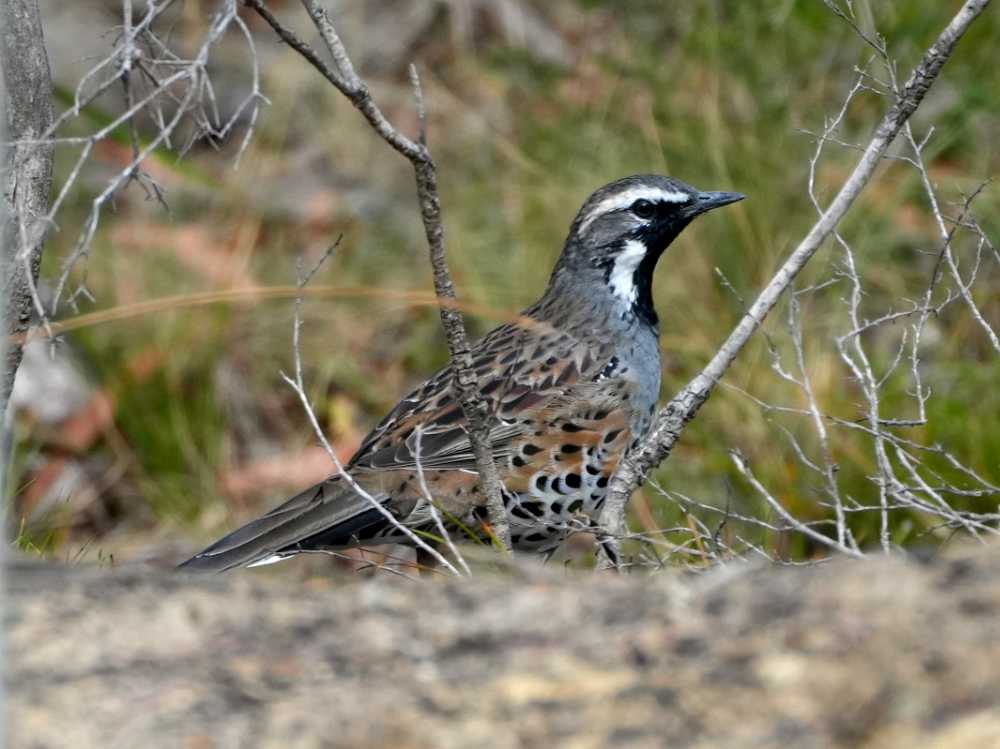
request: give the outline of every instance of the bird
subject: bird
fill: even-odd
[[[514,550],[550,556],[574,529],[595,525],[612,475],[623,456],[650,429],[662,383],[659,323],[652,296],[653,270],[666,249],[695,217],[746,197],[738,192],[701,191],[675,178],[649,174],[621,178],[593,191],[577,213],[542,297],[513,320],[492,330],[472,347],[471,354],[480,393],[492,413],[487,444],[497,467]],[[488,534],[486,499],[449,365],[407,394],[367,436],[343,470],[226,535],[179,566],[182,570],[216,572],[271,563],[305,552],[328,551],[381,543],[414,544],[399,526],[436,533],[430,502],[453,527]]]

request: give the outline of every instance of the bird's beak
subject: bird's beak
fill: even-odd
[[[701,192],[691,207],[693,215],[699,215],[708,211],[743,200],[746,196],[737,192]]]

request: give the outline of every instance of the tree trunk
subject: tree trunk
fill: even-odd
[[[37,281],[43,244],[49,226],[41,219],[48,213],[53,167],[53,146],[30,144],[5,147],[0,155],[3,198],[0,255],[0,281],[2,285],[5,340],[0,377],[0,416],[5,415],[17,369],[21,361],[22,347],[18,337],[28,330],[33,310],[32,290]],[[4,142],[37,140],[45,135],[53,120],[52,86],[37,0],[5,0],[0,6],[0,78],[2,88]]]

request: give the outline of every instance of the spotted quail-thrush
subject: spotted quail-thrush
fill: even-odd
[[[661,372],[658,323],[650,289],[655,266],[662,253],[695,216],[745,197],[733,192],[701,192],[676,179],[646,174],[622,179],[596,190],[579,210],[543,297],[522,313],[520,320],[497,327],[473,347],[473,360],[482,394],[495,414],[489,441],[503,484],[514,548],[547,554],[556,548],[571,530],[598,515],[610,478],[623,454],[649,427],[659,393]],[[371,503],[374,498],[401,523],[416,529],[434,530],[414,459],[418,452],[428,488],[441,514],[467,530],[481,528],[486,514],[474,456],[453,387],[451,368],[445,368],[405,397],[366,438],[345,469],[371,499],[359,495],[338,475],[307,489],[270,512],[236,530],[181,565],[184,569],[218,571],[274,561],[301,552],[350,547],[370,543],[408,543],[407,538]]]

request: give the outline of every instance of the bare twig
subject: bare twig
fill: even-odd
[[[971,284],[963,281],[952,248],[952,242],[956,229],[961,225],[963,217],[949,230],[942,213],[939,201],[923,158],[923,150],[927,141],[918,144],[908,122],[904,129],[905,138],[913,153],[912,161],[919,172],[923,188],[933,215],[942,243],[941,256],[944,260],[953,279],[960,295],[965,302],[973,318],[981,328],[995,351],[1000,354],[1000,337],[983,315],[973,298],[969,288]],[[933,281],[929,288],[928,293],[933,290]],[[966,210],[970,202],[966,201]],[[975,277],[974,271],[970,278]]]
[[[738,470],[764,499],[774,512],[778,515],[787,523],[789,528],[802,534],[819,543],[846,555],[856,557],[863,556],[859,551],[814,530],[808,525],[795,518],[760,482],[753,473],[746,459],[737,451],[731,451],[731,457]]]
[[[855,168],[827,209],[768,284],[708,365],[659,412],[648,435],[621,463],[610,484],[608,500],[601,516],[601,522],[613,546],[625,530],[625,507],[629,496],[652,469],[668,457],[687,423],[693,418],[736,357],[794,279],[834,230],[869,181],[890,144],[919,105],[968,28],[989,4],[989,0],[967,0],[925,54],[910,76],[895,102],[883,118]],[[613,566],[602,546],[602,567]],[[879,41],[865,36],[866,41],[880,50]]]
[[[401,522],[380,502],[356,482],[345,468],[323,432],[305,390],[303,378],[300,344],[301,316],[302,296],[296,298],[294,312],[293,337],[294,378],[282,373],[282,379],[291,387],[298,397],[308,417],[314,432],[333,463],[337,475],[356,494],[364,499],[417,547],[430,555],[443,567],[456,576],[460,575],[457,569],[442,555],[409,527]],[[300,273],[298,284],[300,289],[305,287],[323,262],[334,250],[339,242],[338,238],[338,242],[331,246],[314,267],[306,274]]]
[[[239,123],[246,121],[246,130],[235,160],[237,164],[252,135],[261,103],[267,102],[260,90],[258,57],[249,31],[238,14],[238,0],[222,0],[192,58],[181,57],[158,35],[157,23],[174,4],[176,0],[150,0],[140,5],[128,0],[123,3],[123,24],[109,54],[86,73],[76,87],[73,104],[43,128],[21,136],[11,132],[14,147],[27,153],[41,153],[55,145],[78,149],[76,159],[50,207],[36,215],[40,231],[58,227],[57,218],[99,145],[124,132],[131,147],[131,159],[90,202],[90,210],[72,251],[63,259],[52,299],[46,310],[35,293],[35,310],[45,327],[66,300],[75,308],[77,299],[90,297],[81,261],[87,258],[104,211],[129,184],[136,181],[149,197],[166,207],[162,189],[142,167],[157,149],[176,147],[179,133],[186,132],[180,154],[201,138],[217,141],[227,138]],[[223,120],[219,114],[208,69],[209,55],[225,33],[233,27],[240,31],[248,47],[252,84],[242,102]],[[73,123],[87,127],[85,110],[118,85],[122,85],[124,108],[109,121],[84,135],[66,136],[59,134]],[[144,141],[138,120],[147,114],[155,126],[155,134]]]
[[[854,248],[837,230],[833,232],[843,258],[832,279],[795,291],[788,300],[788,335],[796,356],[796,373],[786,370],[775,342],[769,338],[774,370],[780,379],[801,390],[809,409],[774,405],[726,383],[722,385],[742,393],[767,413],[797,417],[810,416],[821,456],[816,461],[792,430],[779,423],[800,465],[823,476],[826,500],[820,499],[818,505],[833,510],[836,519],[806,522],[793,518],[786,529],[816,540],[805,528],[821,531],[820,525],[836,522],[838,541],[860,552],[846,520],[850,516],[878,514],[880,546],[886,551],[892,547],[890,528],[901,529],[907,524],[889,524],[892,513],[941,518],[942,522],[928,527],[923,533],[963,530],[976,539],[998,534],[996,512],[972,512],[954,505],[956,498],[990,498],[998,495],[996,488],[939,445],[926,445],[898,434],[899,428],[928,426],[927,404],[932,392],[923,382],[920,345],[926,323],[947,305],[967,298],[946,288],[942,299],[934,300],[948,251],[957,259],[961,229],[975,235],[976,262],[953,280],[970,292],[979,272],[982,249],[988,243],[971,214],[972,202],[982,187],[965,197],[958,217],[945,218],[921,154],[929,141],[933,128],[919,141],[909,131],[906,138],[914,155],[902,159],[919,173],[944,246],[937,254],[931,281],[919,302],[904,300],[912,309],[887,311],[868,318],[861,310],[868,295]],[[864,415],[860,423],[821,413],[806,362],[800,297],[846,280],[850,291],[843,300],[850,328],[831,341],[864,401]],[[870,440],[876,472],[866,478],[878,495],[875,504],[842,493],[832,459],[832,438],[826,424],[859,432]],[[889,385],[898,380],[904,360],[908,360],[917,412],[914,418],[890,418],[884,413],[883,398]],[[815,172],[819,156],[833,127],[842,119],[843,111],[817,139],[817,147],[810,165],[809,193],[818,213],[822,214],[815,192]],[[766,489],[741,459],[737,466],[752,486],[774,511],[777,493]],[[943,476],[929,459],[937,455],[968,480],[960,486],[954,476]],[[901,329],[894,353],[886,350],[893,323],[913,318],[917,321]],[[759,529],[774,530],[766,522],[732,513],[733,519]],[[891,91],[898,91],[890,59],[884,59]],[[699,510],[721,512],[711,505],[695,503]],[[875,363],[887,353],[891,356],[879,371]],[[870,341],[861,341],[870,330],[882,334]],[[857,455],[853,445],[846,449]]]
[[[336,29],[319,0],[301,0],[335,64],[330,66],[305,42],[280,22],[260,0],[243,0],[244,4],[257,12],[285,42],[299,53],[354,105],[383,140],[410,161],[415,173],[417,193],[431,261],[436,294],[443,303],[457,298],[448,268],[435,163],[423,140],[423,126],[420,141],[413,141],[394,128],[375,103],[366,84],[357,74]],[[480,394],[477,376],[472,365],[471,349],[461,313],[453,305],[442,303],[439,310],[450,353],[455,393],[464,415],[489,513],[492,532],[502,548],[510,550],[509,526],[502,498],[502,484],[488,443],[492,422],[488,406]],[[423,112],[422,95],[417,78],[415,88],[419,110]]]
[[[464,558],[458,550],[442,520],[440,512],[427,484],[421,456],[423,430],[419,428],[415,432],[414,449],[414,461],[416,465],[419,488],[426,504],[427,510],[431,516],[437,529],[453,557],[458,561],[466,575],[472,574]]]

